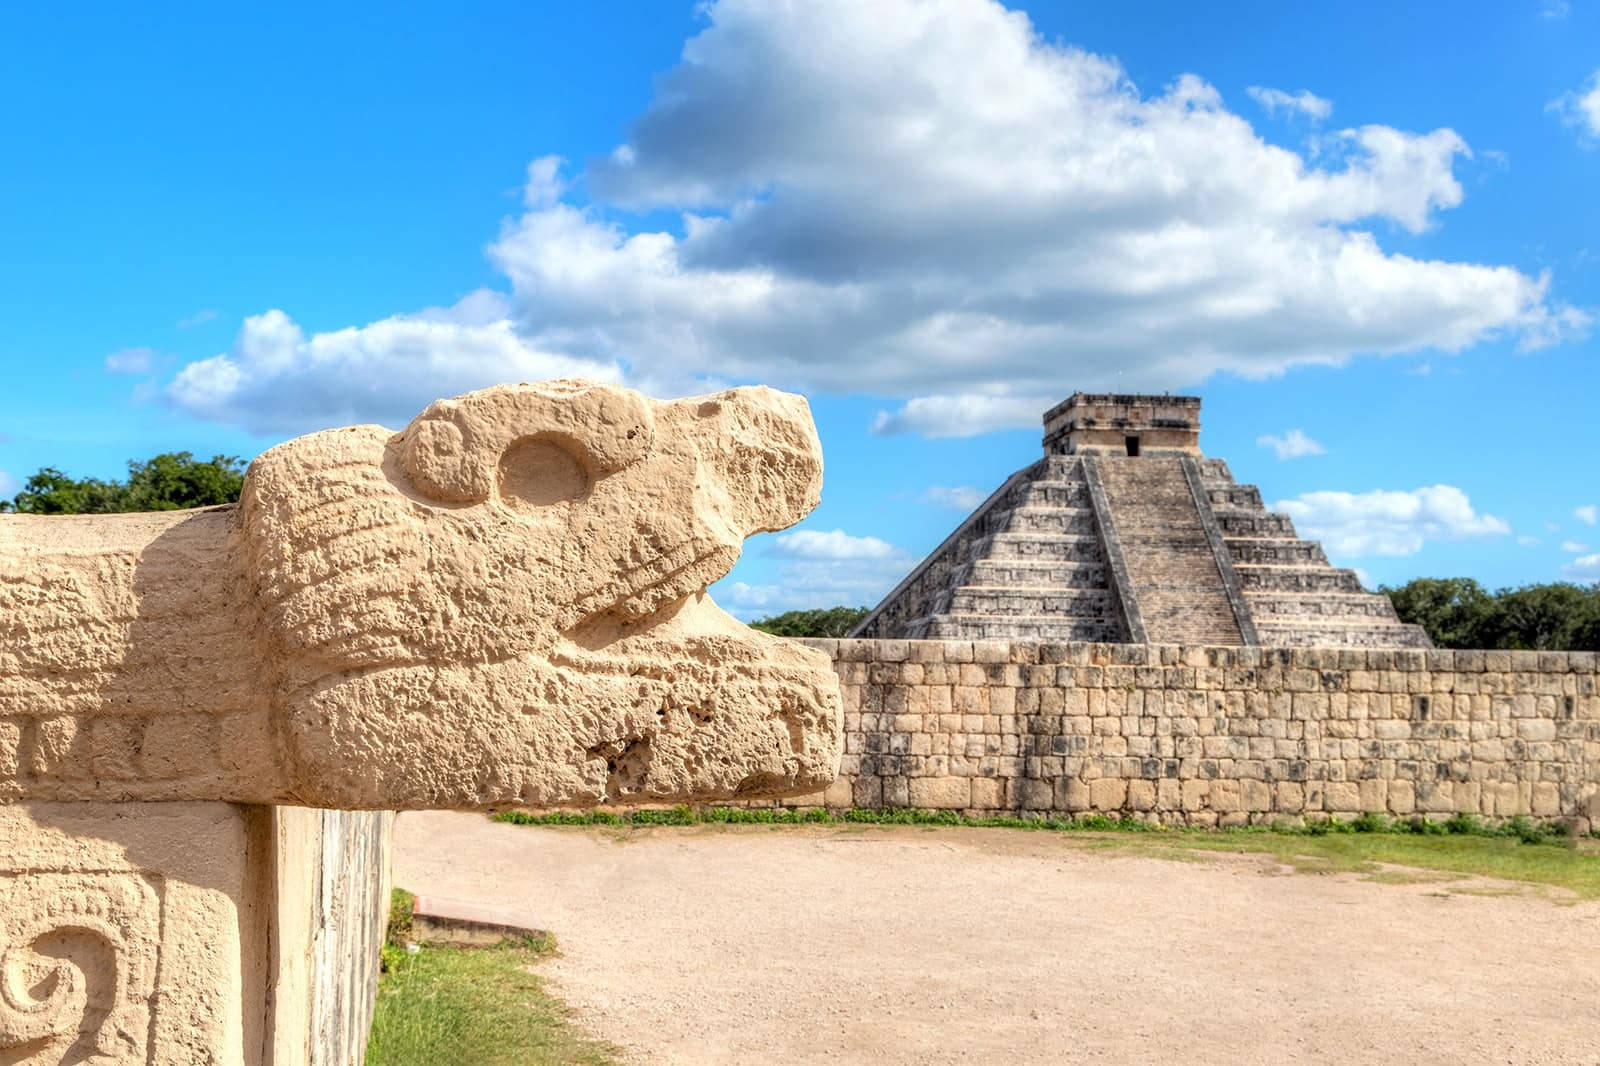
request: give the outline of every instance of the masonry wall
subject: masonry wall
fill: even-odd
[[[1493,820],[1517,816],[1572,819],[1581,830],[1600,825],[1600,656],[1588,653],[1188,647],[1148,645],[858,640],[811,640],[834,658],[843,689],[847,742],[840,780],[827,792],[792,802],[833,806],[942,808],[977,814],[1127,813],[1168,823],[1209,826],[1370,812],[1401,816],[1471,812]]]

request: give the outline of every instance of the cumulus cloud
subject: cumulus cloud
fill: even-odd
[[[1589,139],[1600,138],[1600,70],[1597,70],[1580,89],[1568,92],[1549,103],[1548,109],[1558,115],[1564,123],[1579,130],[1582,136]]]
[[[1298,428],[1289,430],[1284,436],[1264,435],[1258,437],[1256,443],[1260,446],[1272,449],[1280,461],[1309,456],[1326,454],[1326,449],[1318,442],[1311,438]]]
[[[972,486],[931,486],[924,494],[924,500],[930,503],[964,512],[971,512],[987,498],[989,494]]]
[[[1521,546],[1528,547],[1539,546],[1542,542],[1539,537],[1525,534],[1517,536],[1516,543]]]
[[[773,537],[768,553],[779,558],[775,582],[724,581],[712,588],[718,603],[743,621],[792,610],[838,606],[869,606],[876,603],[908,573],[917,560],[896,546],[876,537],[852,535],[842,530],[821,531],[801,529]]]
[[[1332,115],[1332,102],[1305,90],[1293,93],[1271,87],[1249,86],[1245,92],[1270,114],[1303,115],[1315,121],[1325,120]]]
[[[134,347],[119,350],[108,354],[104,361],[105,371],[115,374],[135,375],[148,374],[154,366],[158,353],[147,347]]]
[[[449,308],[392,317],[361,327],[307,335],[285,312],[276,309],[246,318],[229,352],[185,366],[167,387],[166,396],[181,409],[196,416],[238,424],[258,433],[289,433],[365,420],[401,426],[430,400],[498,382],[576,376],[615,380],[620,376],[617,366],[541,351],[519,336],[505,316],[501,297],[480,291]]]
[[[262,359],[249,355],[256,336],[293,327],[281,311],[248,322],[233,350],[185,370],[171,396],[189,411],[252,426],[280,425],[303,404],[320,419],[389,417],[461,386],[587,368],[663,393],[747,379],[812,390],[881,395],[899,406],[879,416],[877,431],[953,435],[1036,424],[1041,411],[1070,388],[1140,391],[1191,387],[1220,372],[1262,378],[1302,364],[1340,364],[1359,355],[1458,350],[1501,336],[1533,348],[1585,330],[1589,316],[1552,298],[1550,279],[1506,266],[1387,253],[1377,235],[1392,227],[1421,233],[1464,196],[1453,167],[1470,149],[1452,129],[1412,132],[1377,124],[1325,132],[1313,156],[1268,143],[1195,74],[1154,89],[1135,85],[1116,60],[1041,39],[1025,15],[985,0],[821,0],[800,4],[721,0],[614,152],[572,172],[548,155],[530,164],[522,213],[506,221],[488,253],[510,284],[503,320],[463,322],[428,312],[293,341]]]
[[[1511,527],[1501,518],[1475,511],[1465,491],[1450,485],[1433,485],[1409,491],[1380,490],[1359,494],[1335,491],[1315,491],[1275,503],[1274,509],[1291,515],[1301,535],[1322,541],[1330,553],[1344,557],[1412,555],[1430,540],[1450,540],[1508,534]]]
[[[1582,581],[1593,581],[1600,582],[1600,553],[1596,553],[1578,557],[1563,567],[1563,574],[1570,579]]]
[[[1588,545],[1574,540],[1566,540],[1561,543],[1561,551],[1574,554],[1586,552],[1588,549]]]
[[[1593,526],[1600,522],[1600,506],[1590,504],[1576,507],[1573,512],[1574,516],[1585,524]]]
[[[962,395],[915,397],[895,412],[879,411],[871,427],[873,433],[883,435],[910,433],[933,438],[970,436],[998,429],[1035,425],[1039,423],[1045,410],[1060,399],[1042,393],[1032,396]]]
[[[886,559],[898,556],[901,551],[890,543],[872,536],[854,536],[840,529],[821,531],[805,529],[782,534],[776,537],[772,550],[777,555],[805,559],[834,560]]]

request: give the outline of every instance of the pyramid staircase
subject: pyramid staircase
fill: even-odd
[[[1288,515],[1266,511],[1257,486],[1236,484],[1224,459],[1204,458],[1196,461],[1202,485],[1219,526],[1231,565],[1263,645],[1429,648],[1433,645],[1421,627],[1400,622],[1387,595],[1366,592],[1354,570],[1331,567],[1320,543],[1299,538]]]
[[[921,639],[995,639],[1124,642],[1130,639],[1115,602],[1081,459],[1052,455],[1013,475],[915,569],[857,629],[855,635]]]

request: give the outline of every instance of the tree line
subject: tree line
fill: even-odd
[[[0,499],[0,512],[35,514],[88,514],[172,510],[237,502],[242,489],[245,466],[237,456],[217,455],[206,461],[197,460],[190,451],[163,453],[145,461],[129,461],[127,479],[74,478],[53,467],[44,467],[28,478],[21,490],[10,500]]]
[[[1389,596],[1401,620],[1421,625],[1439,648],[1600,651],[1600,583],[1587,586],[1568,582],[1535,584],[1489,591],[1472,578],[1418,578],[1397,587],[1382,586],[1379,591]]]
[[[1439,648],[1562,650],[1600,650],[1600,583],[1590,585],[1562,582],[1489,590],[1472,578],[1419,578],[1398,586],[1378,589],[1390,597],[1401,620],[1422,626]],[[189,452],[168,452],[144,461],[129,461],[127,479],[72,478],[54,467],[41,468],[11,500],[0,499],[0,512],[36,514],[77,514],[167,510],[223,504],[238,501],[246,465],[236,456],[217,455],[202,461]],[[780,636],[842,638],[868,613],[869,608],[842,606],[785,612],[750,623],[755,628]]]

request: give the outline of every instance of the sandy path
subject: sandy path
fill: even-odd
[[[470,814],[408,813],[399,819],[395,880],[413,890],[514,909],[558,936],[564,954],[547,968],[592,1031],[624,1046],[642,1063],[961,1063],[1101,1060],[1240,1063],[1377,1059],[1393,1062],[1600,1062],[1600,903],[1565,906],[1526,895],[1487,897],[1446,894],[1435,884],[1374,884],[1350,877],[1283,875],[1257,856],[1183,863],[1094,852],[1055,836],[1002,830],[811,827],[674,828],[631,832],[505,826]]]

